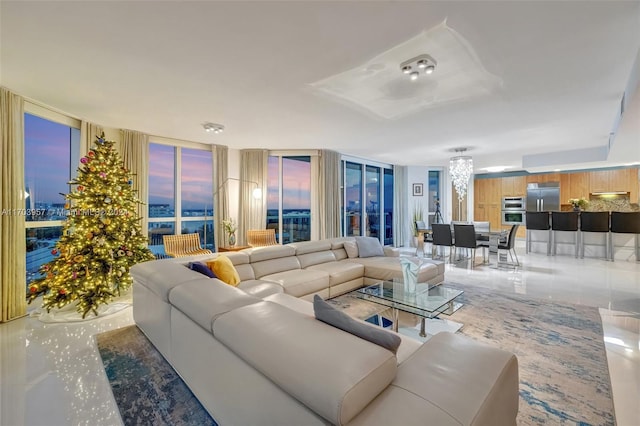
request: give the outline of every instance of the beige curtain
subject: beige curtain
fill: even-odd
[[[228,148],[225,146],[212,145],[214,201],[214,207],[213,211],[214,217],[214,247],[225,245],[225,233],[222,224],[223,220],[229,218],[229,197],[226,183],[228,176]]]
[[[140,225],[143,233],[148,233],[148,170],[149,148],[149,135],[140,132],[129,130],[121,130],[122,137],[119,149],[124,165],[132,175],[133,185],[132,187],[136,194],[138,199],[144,204],[138,205],[137,212],[141,220]]]
[[[84,157],[91,148],[96,140],[96,136],[100,136],[103,131],[102,126],[86,121],[82,121],[80,129],[80,143],[79,152],[80,158]],[[74,165],[79,167],[79,163]],[[74,166],[72,163],[72,167]]]
[[[19,213],[25,209],[24,160],[24,99],[4,88],[0,88],[0,198],[0,208],[4,211],[0,215],[0,302],[1,308],[0,323],[26,315],[26,256],[25,214]]]
[[[407,224],[408,210],[407,212],[408,198],[407,189],[408,185],[407,178],[407,166],[393,166],[394,174],[394,200],[393,221],[392,225],[393,229],[393,244],[395,247],[404,246],[405,242],[409,235]]]
[[[239,218],[237,238],[240,244],[246,244],[246,231],[250,229],[265,229],[266,225],[267,168],[268,158],[268,150],[241,150],[240,179],[239,185],[240,189]],[[254,198],[253,191],[256,187],[253,183],[257,184],[258,188],[262,190],[262,197],[259,199]]]
[[[318,191],[319,203],[319,238],[322,239],[332,238],[341,236],[340,211],[341,204],[339,187],[341,187],[340,176],[340,163],[341,157],[339,153],[331,150],[322,150],[319,163],[319,185],[320,191]]]

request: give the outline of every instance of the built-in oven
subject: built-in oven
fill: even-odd
[[[526,210],[526,197],[504,197],[502,201],[502,210],[522,210],[522,211]]]
[[[502,210],[502,225],[526,225],[526,214],[525,210]]]

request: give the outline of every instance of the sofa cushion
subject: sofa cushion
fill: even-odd
[[[344,244],[344,249],[346,253],[349,258],[357,258],[359,254],[358,249],[358,247],[356,241],[345,241]]]
[[[188,265],[189,269],[193,270],[202,274],[210,278],[217,278],[217,277],[213,271],[205,264],[201,262],[190,262]]]
[[[305,269],[306,268],[314,265],[327,263],[336,261],[333,251],[329,250],[321,251],[308,253],[295,256],[298,258],[301,268]]]
[[[374,258],[361,258],[349,260],[364,265],[365,271],[364,273],[365,277],[380,280],[384,280],[403,279],[399,258],[393,257],[376,257]],[[438,267],[432,263],[425,263],[420,266],[418,277],[418,282],[426,282],[438,276]]]
[[[334,286],[340,284],[363,277],[364,275],[364,267],[362,264],[346,261],[333,261],[335,262],[322,263],[308,267],[307,270],[314,270],[323,271],[329,274],[330,286]]]
[[[139,263],[132,266],[130,270],[132,276],[136,283],[144,286],[157,295],[166,303],[169,299],[169,292],[175,287],[192,280],[208,279],[201,274],[184,267],[181,263],[176,262],[175,259],[163,259],[159,260]]]
[[[256,279],[262,279],[266,276],[286,271],[297,270],[301,269],[299,261],[296,256],[292,255],[290,256],[280,257],[256,262],[252,262],[251,267],[253,268]]]
[[[265,276],[261,278],[263,280],[272,281],[281,285],[284,289],[286,293],[296,297],[299,297],[314,293],[329,287],[329,274],[323,271],[307,270],[296,269],[298,270],[291,270]]]
[[[292,243],[286,246],[295,248],[295,252],[296,256],[304,255],[305,254],[326,251],[331,251],[331,243],[327,240],[317,240],[315,241],[307,241]]]
[[[238,286],[238,288],[256,297],[263,298],[275,294],[282,294],[284,291],[283,287],[279,284],[271,281],[259,280],[248,280],[246,281],[242,281]]]
[[[384,251],[383,247],[378,239],[373,237],[356,237],[356,242],[358,249],[358,256],[362,258],[372,257],[379,256],[384,256]]]
[[[214,259],[207,262],[207,266],[209,266],[218,278],[222,281],[232,286],[236,286],[240,283],[240,279],[239,275],[230,259],[227,256],[221,255]]]
[[[342,330],[379,345],[384,348],[389,350],[395,355],[401,342],[400,337],[396,334],[388,332],[381,328],[369,326],[355,320],[345,313],[338,310],[326,302],[316,294],[313,301],[315,317],[319,320]]]
[[[229,285],[217,279],[210,279],[202,276],[202,280],[191,281],[175,288],[170,292],[169,299],[170,303],[210,333],[212,330],[211,325],[220,315],[236,308],[255,303],[262,302],[259,298],[249,295],[245,292]]]
[[[396,359],[388,350],[280,305],[268,302],[259,303],[239,308],[220,316],[213,324],[214,336],[240,357],[283,389],[332,424],[340,425],[347,423],[389,385],[395,376],[397,368]]]
[[[295,249],[287,245],[283,246],[279,245],[277,246],[270,246],[255,248],[248,252],[250,258],[250,262],[253,264],[254,263],[272,259],[276,259],[291,256],[295,256]]]

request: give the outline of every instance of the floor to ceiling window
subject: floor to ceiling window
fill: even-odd
[[[214,250],[213,237],[213,175],[212,152],[203,145],[202,149],[169,145],[152,142],[149,146],[149,202],[148,206],[149,216],[149,248],[159,257],[164,255],[163,235],[194,233],[199,233],[201,246]]]
[[[285,244],[300,241],[309,241],[311,237],[311,156],[288,156],[271,154],[268,160],[267,215],[266,227],[275,229],[278,242]]]
[[[26,275],[27,284],[40,277],[39,267],[54,258],[51,252],[62,233],[63,225],[67,215],[64,195],[70,192],[69,181],[75,174],[78,164],[71,164],[71,158],[78,158],[80,134],[78,121],[63,116],[57,117],[61,122],[47,119],[33,114],[25,113],[24,120],[25,166],[25,208],[24,212],[26,223]]]
[[[343,225],[343,235],[348,236],[368,236],[376,238],[385,244],[392,244],[393,240],[392,222],[393,218],[393,171],[391,166],[369,164],[353,161],[343,161],[343,169],[342,173],[344,205],[342,213]]]

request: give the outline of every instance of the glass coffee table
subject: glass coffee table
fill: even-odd
[[[403,283],[398,281],[382,281],[382,282],[358,289],[354,293],[359,298],[392,308],[393,316],[393,330],[398,332],[399,312],[402,311],[419,316],[421,320],[419,336],[426,337],[425,324],[425,319],[437,318],[440,314],[451,315],[462,307],[462,303],[456,302],[455,299],[462,295],[463,291],[450,288],[445,285],[430,286],[429,284],[417,284],[415,293],[411,294],[405,292]]]

